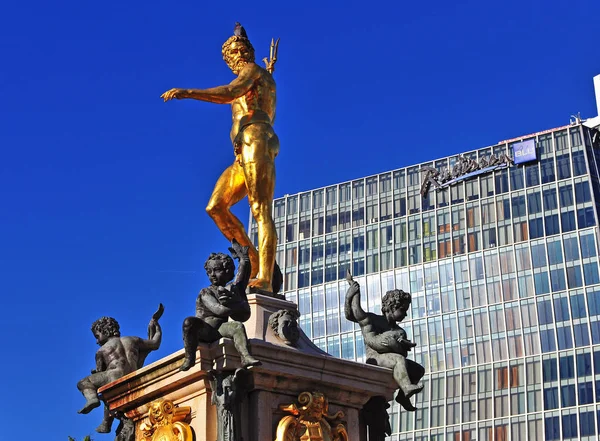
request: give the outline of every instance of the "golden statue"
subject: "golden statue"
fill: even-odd
[[[237,23],[233,34],[222,46],[223,59],[237,77],[230,84],[207,89],[171,89],[161,95],[165,102],[174,99],[192,99],[221,104],[232,103],[232,126],[230,134],[236,160],[222,174],[216,184],[206,210],[221,231],[229,241],[236,240],[243,246],[248,246],[252,269],[249,287],[268,292],[273,292],[272,281],[277,241],[275,226],[272,217],[272,206],[275,182],[275,169],[274,160],[279,151],[279,140],[272,127],[275,118],[276,96],[276,86],[272,76],[277,55],[278,42],[271,42],[270,60],[265,59],[266,69],[255,64],[255,53],[243,27]],[[230,208],[247,195],[252,214],[258,225],[258,251],[252,244],[241,221],[231,213]]]

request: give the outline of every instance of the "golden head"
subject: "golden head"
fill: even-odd
[[[240,36],[234,35],[225,42],[222,47],[222,51],[223,59],[236,76],[246,64],[255,61],[255,52],[253,47],[248,38]]]

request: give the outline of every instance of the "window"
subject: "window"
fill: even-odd
[[[576,265],[572,267],[567,267],[567,280],[569,288],[574,288],[581,287],[583,283],[580,267],[579,265]]]
[[[545,432],[546,433],[545,440],[547,441],[560,440],[560,422],[558,416],[554,416],[550,417],[546,417],[544,420]]]
[[[569,207],[573,205],[573,201],[572,186],[570,185],[564,185],[559,188],[559,196],[561,208],[564,208]]]
[[[498,200],[497,203],[497,213],[498,221],[507,220],[511,218],[510,211],[510,202],[507,198],[502,200]]]
[[[587,353],[581,353],[577,355],[577,373],[578,377],[582,377],[592,375],[591,354]]]
[[[552,352],[556,350],[556,345],[555,338],[554,329],[550,329],[546,330],[540,330],[540,337],[542,349],[542,352]]]
[[[592,257],[596,257],[596,251],[594,238],[594,234],[582,234],[580,238],[581,252],[583,258]]]
[[[548,273],[544,272],[534,274],[534,282],[536,295],[544,294],[550,292],[550,286],[548,280],[547,274]]]
[[[568,147],[567,135],[566,130],[562,130],[562,131],[554,133],[555,137],[555,147],[557,152],[559,151],[566,150]]]
[[[508,185],[508,171],[505,169],[498,171],[495,172],[495,180],[496,194],[500,194],[505,193],[509,190]]]
[[[530,193],[527,196],[528,208],[528,212],[529,214],[533,214],[540,213],[542,210],[541,196],[539,191],[534,192]]]
[[[576,228],[575,219],[575,215],[574,211],[570,210],[572,211],[561,212],[561,217],[562,231],[565,232],[574,231]]]
[[[328,207],[336,207],[337,203],[337,189],[334,187],[328,187],[326,190],[326,203]]]
[[[535,219],[531,219],[529,222],[529,231],[530,239],[534,239],[539,238],[544,236],[544,228],[543,219],[541,218],[537,218]]]
[[[583,294],[578,294],[574,295],[572,294],[570,298],[571,307],[572,313],[574,319],[582,318],[586,317],[585,299]]]
[[[580,129],[576,127],[570,130],[571,143],[573,147],[575,147],[580,146],[582,142],[581,141]]]
[[[547,236],[551,236],[560,233],[558,214],[555,214],[551,215],[545,216],[545,231]]]
[[[571,384],[572,385],[567,385],[561,386],[561,407],[568,407],[576,405],[576,400],[575,385]]]
[[[587,181],[575,183],[575,197],[577,205],[578,204],[592,201],[591,200],[591,194],[589,184]]]
[[[406,171],[402,170],[401,171],[397,171],[393,173],[393,187],[396,191],[404,189],[406,185],[405,180],[405,172]]]
[[[483,224],[487,224],[495,222],[495,211],[494,202],[492,201],[483,201],[482,204],[482,220]]]
[[[539,151],[541,155],[548,154],[553,152],[552,141],[552,135],[550,134],[546,134],[548,135],[543,135],[538,138],[538,145]]]
[[[557,366],[555,358],[550,358],[542,360],[542,376],[544,382],[550,382],[557,381],[558,377],[558,373]]]
[[[555,174],[554,159],[552,158],[541,159],[540,165],[541,163],[542,182],[543,184],[555,181],[556,177]]]
[[[574,176],[578,176],[582,175],[586,173],[586,167],[584,155],[584,151],[576,151],[572,153],[573,173]]]
[[[566,284],[564,272],[563,268],[556,269],[550,270],[550,275],[552,291],[555,292],[562,291],[566,289]]]
[[[516,190],[523,189],[524,187],[523,168],[521,167],[511,167],[510,170],[511,189]]]
[[[512,198],[512,205],[513,217],[517,217],[524,216],[526,215],[525,204],[525,196],[517,196]]]
[[[593,389],[592,382],[590,381],[588,382],[578,383],[578,387],[579,403],[581,405],[593,403],[594,398],[593,397]]]
[[[554,302],[554,306],[556,321],[566,321],[570,319],[568,300],[566,297],[555,297]]]
[[[533,268],[539,268],[547,266],[546,251],[545,246],[542,242],[541,244],[536,244],[531,246],[532,254]]]
[[[561,380],[574,378],[575,373],[574,368],[574,359],[572,355],[567,356],[561,356],[559,360],[560,370],[560,376]]]
[[[579,416],[580,420],[580,426],[579,424],[580,433],[581,437],[596,435],[596,431],[594,419],[594,412],[590,411],[588,412],[581,412]]]
[[[386,193],[391,191],[391,177],[390,173],[388,173],[379,176],[379,188],[381,193]]]
[[[578,347],[588,346],[590,343],[588,328],[587,323],[577,324],[573,325],[573,329],[575,340],[575,346]]]
[[[576,237],[569,238],[564,238],[564,245],[565,257],[567,262],[571,262],[579,259],[578,241]]]
[[[494,196],[493,177],[490,173],[490,175],[482,176],[480,180],[481,182],[481,193],[482,197],[490,196]]]
[[[569,154],[568,153],[561,155],[557,156],[557,161],[558,179],[565,179],[571,177],[570,161]]]
[[[540,184],[539,171],[539,166],[536,162],[536,164],[526,166],[526,177],[527,187],[529,187],[536,186]]]
[[[589,285],[600,283],[600,277],[598,269],[598,265],[596,261],[584,264],[583,267],[585,283]]]
[[[580,229],[590,227],[595,225],[594,211],[592,207],[586,207],[577,210],[577,221]]]
[[[464,194],[463,183],[461,182],[455,185],[454,185],[450,188],[451,198],[451,202],[452,204],[456,204],[464,201]]]
[[[552,310],[552,306],[549,300],[545,300],[538,303],[538,310],[539,324],[543,325],[545,324],[549,324],[553,323]]]
[[[544,409],[547,410],[555,409],[559,407],[558,400],[558,387],[545,387],[544,390]]]
[[[554,241],[548,242],[548,254],[550,266],[551,265],[559,264],[563,262],[561,241],[557,240],[552,240]]]
[[[514,238],[515,242],[519,242],[523,241],[528,240],[528,224],[527,220],[522,222],[515,222],[513,226],[514,226]]]
[[[570,326],[566,326],[558,327],[556,331],[558,346],[559,350],[569,349],[573,347],[573,340]]]
[[[577,414],[571,414],[562,416],[563,432],[563,439],[576,438],[578,437]]]
[[[558,207],[556,194],[556,190],[555,188],[552,188],[548,189],[544,189],[543,192],[544,206],[544,210],[548,211],[550,210],[557,209]]]

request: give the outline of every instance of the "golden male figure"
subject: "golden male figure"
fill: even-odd
[[[275,116],[276,98],[276,86],[271,74],[276,56],[268,63],[266,69],[256,65],[254,49],[241,26],[237,23],[234,33],[222,46],[223,59],[237,77],[230,84],[207,89],[172,89],[161,95],[164,101],[187,98],[221,104],[232,103],[232,126],[230,135],[234,148],[235,162],[222,173],[216,184],[206,210],[228,240],[236,240],[243,246],[248,246],[252,270],[249,286],[271,292],[277,240],[271,209],[274,194],[275,176],[274,160],[279,150],[279,140],[272,127]],[[253,246],[242,223],[230,212],[230,207],[248,195],[251,212],[258,225],[258,252]]]

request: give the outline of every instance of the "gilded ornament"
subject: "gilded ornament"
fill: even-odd
[[[192,411],[190,406],[175,407],[172,401],[160,399],[151,403],[147,418],[147,422],[142,423],[140,428],[143,434],[142,441],[193,441],[193,435],[191,427],[184,421]]]
[[[298,397],[299,406],[293,403],[289,405],[281,405],[280,409],[291,414],[283,417],[278,424],[275,441],[348,441],[348,435],[345,426],[341,420],[344,416],[344,412],[340,411],[332,415],[328,415],[328,401],[324,394],[317,392],[302,392]]]

